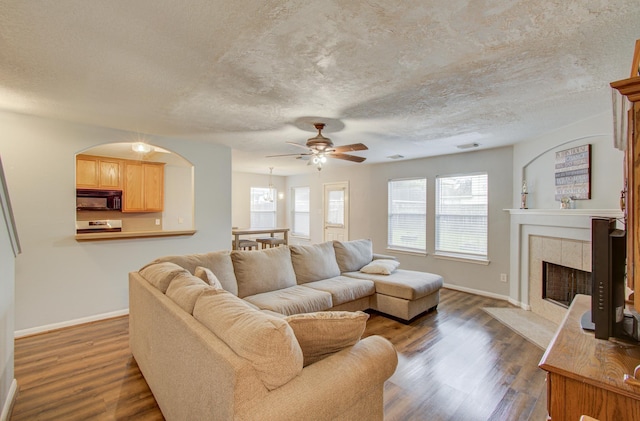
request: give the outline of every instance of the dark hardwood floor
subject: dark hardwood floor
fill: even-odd
[[[504,301],[443,289],[438,310],[405,324],[375,313],[371,315],[365,336],[376,334],[386,337],[396,346],[399,358],[398,370],[385,385],[385,420],[456,420],[546,420],[546,397],[545,374],[537,365],[544,352],[482,311],[483,307],[509,307]],[[128,320],[125,316],[18,339],[15,343],[15,373],[19,389],[11,420],[162,420],[162,415],[130,352],[128,345]]]

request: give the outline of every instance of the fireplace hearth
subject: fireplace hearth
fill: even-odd
[[[552,263],[543,260],[542,276],[543,274],[542,285],[542,297],[543,299],[557,304],[566,308],[568,308],[576,294],[580,294],[591,295],[592,290],[591,273],[581,270]]]

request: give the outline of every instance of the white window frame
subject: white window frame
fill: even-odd
[[[447,258],[461,259],[488,263],[488,251],[489,201],[488,192],[489,186],[488,173],[483,172],[436,176],[435,223],[435,255]],[[468,195],[449,195],[443,198],[444,190],[443,182],[465,182],[469,181]],[[466,242],[461,241],[463,234],[470,239]],[[448,219],[450,225],[448,229],[445,223]],[[455,224],[451,223],[455,219],[459,220]],[[454,239],[447,236],[459,236]],[[479,220],[484,220],[479,224]]]
[[[304,238],[310,238],[310,187],[308,186],[291,187],[291,222],[292,230],[291,235]],[[303,219],[305,214],[307,222],[306,227],[302,226],[302,228],[297,222],[301,216]],[[306,190],[307,200],[302,203],[298,198],[304,190]],[[298,209],[300,204],[304,208],[304,203],[306,203],[306,211]]]
[[[276,228],[277,224],[277,191],[275,188],[271,189],[271,196],[274,201],[267,201],[266,198],[270,189],[269,187],[250,187],[250,224],[251,228],[266,228],[264,229]],[[264,221],[270,219],[270,223],[263,223]]]
[[[393,179],[388,180],[388,205],[387,248],[392,250],[417,253],[426,255],[427,213],[427,179],[424,177]],[[400,188],[405,187],[409,187],[417,181],[422,183],[421,191],[418,196],[423,198],[424,202],[410,201],[399,198],[401,194]],[[412,221],[407,220],[401,221],[402,215],[411,215]]]

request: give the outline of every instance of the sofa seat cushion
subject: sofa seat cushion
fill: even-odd
[[[294,245],[290,246],[291,258],[298,284],[302,284],[335,277],[340,275],[340,269],[337,264],[335,252],[332,242],[325,242],[320,244],[308,245]]]
[[[372,241],[369,239],[362,239],[358,240],[354,240],[344,242],[336,241],[333,242],[337,262],[341,272],[348,272],[357,271],[364,266],[373,260],[373,252]]]
[[[321,311],[329,309],[333,306],[332,297],[330,293],[302,286],[296,286],[250,296],[243,298],[248,302],[255,305],[259,308],[269,310],[286,315]]]
[[[229,346],[235,353],[249,361],[256,371],[258,376],[268,390],[273,390],[285,384],[301,373],[303,366],[303,354],[291,327],[284,319],[273,316],[252,308],[245,302],[227,291],[210,288],[200,296],[196,303],[193,313],[194,317]]]
[[[369,315],[361,311],[352,312],[342,311],[327,311],[286,316],[286,320],[292,328],[302,350],[304,358],[304,366],[309,365],[355,344],[359,341],[365,329]]]
[[[443,285],[443,279],[440,275],[424,272],[398,269],[390,275],[383,275],[369,274],[358,272],[351,272],[345,273],[342,275],[362,279],[368,279],[374,281],[375,285],[376,293],[392,296],[409,300],[415,300],[433,293],[439,290]]]
[[[205,290],[213,288],[201,279],[189,273],[185,274],[179,274],[172,280],[166,292],[167,297],[171,299],[185,311],[190,314],[192,314],[196,302],[199,297]]]
[[[182,267],[174,263],[168,262],[161,262],[163,263],[148,264],[139,271],[140,275],[148,281],[152,285],[163,293],[166,293],[167,289],[174,278],[179,275],[188,275],[189,271]]]
[[[194,275],[197,266],[201,266],[210,269],[218,278],[224,289],[236,295],[239,294],[232,261],[229,250],[220,251],[198,254],[165,256],[157,259],[151,263],[170,262],[176,264],[184,268]]]
[[[307,287],[330,293],[332,297],[333,306],[335,306],[375,294],[375,285],[373,281],[366,279],[357,279],[352,277],[340,276],[304,284]]]
[[[288,247],[277,247],[268,249],[256,251],[248,251],[232,250],[231,256],[238,285],[238,296],[241,298],[267,292],[278,290],[296,285],[296,279],[291,260],[290,252]]]

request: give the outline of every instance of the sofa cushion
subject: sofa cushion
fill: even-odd
[[[327,310],[333,306],[331,293],[296,285],[291,287],[245,297],[244,299],[248,302],[255,305],[259,308],[274,311],[286,315]]]
[[[291,258],[297,281],[300,284],[331,278],[340,275],[340,269],[337,264],[335,252],[332,242],[325,242],[320,244],[308,245],[294,245],[290,246]]]
[[[217,289],[224,289],[218,278],[213,273],[210,269],[201,266],[195,267],[194,275],[213,287]]]
[[[331,293],[333,306],[335,306],[375,294],[375,286],[374,281],[342,276],[303,284],[307,287]]]
[[[443,279],[440,275],[424,272],[399,269],[390,275],[367,274],[359,272],[348,272],[343,275],[360,279],[369,279],[375,282],[376,293],[409,300],[415,300],[433,293],[439,290],[443,285]]]
[[[357,271],[364,266],[372,261],[373,257],[372,241],[369,239],[363,239],[357,240],[343,242],[337,241],[333,241],[337,262],[341,272],[346,272]]]
[[[185,311],[192,315],[195,303],[198,297],[207,289],[211,289],[211,286],[199,278],[189,273],[184,274],[178,274],[171,282],[166,292],[167,297],[171,299]]]
[[[172,262],[186,269],[191,273],[195,273],[196,267],[201,266],[210,269],[218,278],[224,289],[236,295],[238,294],[238,289],[233,266],[230,255],[230,250],[220,251],[198,254],[167,256],[156,259],[151,263],[166,262]]]
[[[303,355],[292,329],[285,320],[267,314],[252,308],[243,301],[227,291],[221,290],[209,289],[200,296],[196,303],[193,314],[195,318],[222,340],[237,354],[249,361],[256,371],[258,376],[268,390],[272,390],[283,385],[298,375],[302,371],[303,363]]]
[[[376,259],[361,268],[360,272],[372,274],[390,275],[394,271],[398,268],[400,263],[396,260],[384,259]]]
[[[278,247],[257,251],[245,251],[233,250],[231,253],[235,274],[238,284],[238,296],[242,298],[253,295],[285,288],[296,285],[296,279],[291,260],[290,252],[288,247]]]
[[[328,311],[287,316],[285,319],[292,328],[304,356],[304,366],[311,364],[345,348],[356,344],[360,339],[365,329],[369,315],[361,311],[354,312],[338,311]]]
[[[184,275],[189,274],[188,270],[174,263],[166,262],[162,262],[164,263],[149,264],[142,268],[139,272],[141,276],[145,278],[148,282],[163,293],[166,293],[168,287],[171,282],[176,276],[180,274]]]

